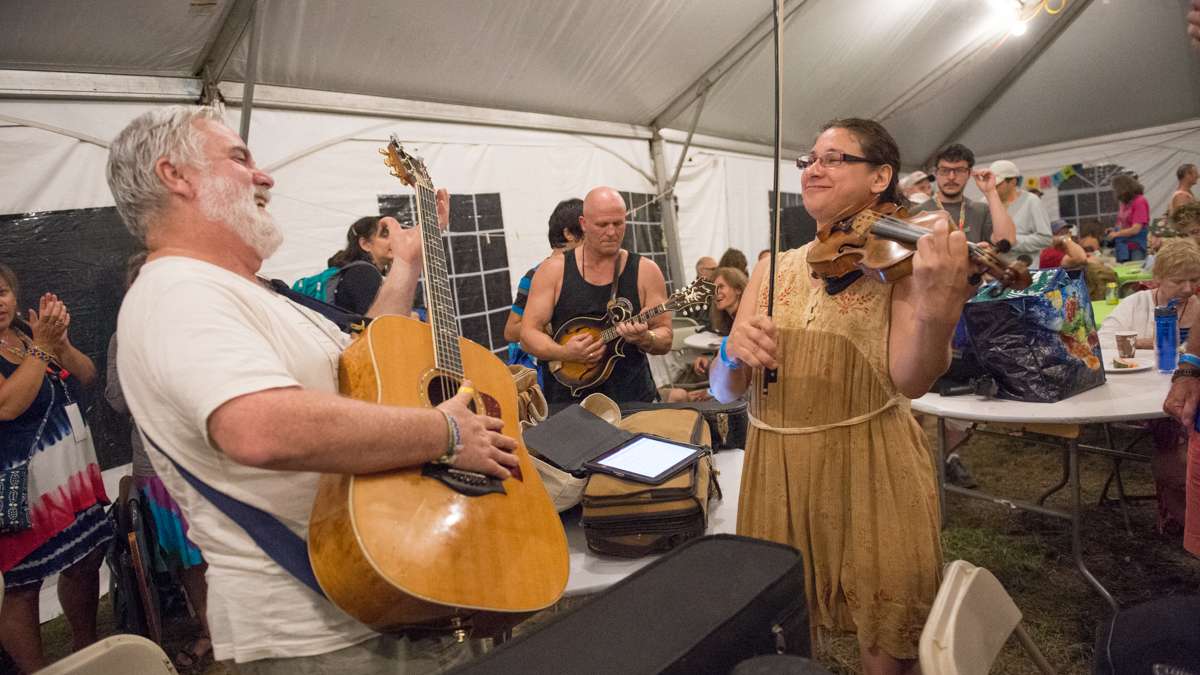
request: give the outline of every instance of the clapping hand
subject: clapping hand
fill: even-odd
[[[38,310],[28,309],[28,321],[31,331],[31,338],[36,345],[54,354],[60,354],[69,344],[67,332],[70,321],[70,315],[64,303],[54,293],[46,293],[40,298]]]

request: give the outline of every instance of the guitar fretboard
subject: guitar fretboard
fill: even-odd
[[[417,198],[416,218],[422,237],[426,303],[434,340],[435,364],[439,370],[462,377],[463,369],[459,339],[460,335],[455,298],[451,287],[437,214],[436,193],[432,186],[418,182],[415,186]]]

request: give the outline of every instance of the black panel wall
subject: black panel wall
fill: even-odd
[[[28,308],[36,309],[41,295],[46,292],[56,293],[66,304],[71,314],[70,339],[75,346],[93,359],[100,374],[99,382],[90,392],[84,407],[102,469],[127,463],[130,455],[128,422],[109,408],[103,399],[109,338],[115,331],[117,314],[124,291],[125,261],[138,248],[114,207],[0,215],[0,260],[16,272],[21,286],[19,304],[23,316]]]

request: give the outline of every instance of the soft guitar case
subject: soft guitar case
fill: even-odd
[[[731,535],[717,535],[693,540],[618,583],[587,602],[450,673],[457,675],[659,674],[728,674],[738,663],[758,655],[784,653],[809,657],[810,641],[801,556],[796,550],[779,544]]]
[[[738,449],[744,448],[748,430],[748,418],[747,403],[743,400],[725,404],[714,400],[704,401],[671,403],[659,402],[623,402],[618,405],[622,413],[629,414],[642,411],[666,409],[692,409],[700,412],[709,424],[713,450]]]

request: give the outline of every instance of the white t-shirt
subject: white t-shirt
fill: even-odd
[[[1142,290],[1134,293],[1122,299],[1100,326],[1098,334],[1104,345],[1115,345],[1115,333],[1122,331],[1136,331],[1139,338],[1147,338],[1153,340],[1155,336],[1155,311],[1154,290]]]
[[[118,324],[118,370],[128,404],[140,428],[194,476],[230,496],[271,513],[300,537],[305,537],[319,473],[264,470],[237,464],[209,443],[207,419],[221,404],[242,395],[274,388],[295,387],[337,393],[337,359],[349,340],[332,322],[262,286],[222,268],[187,257],[165,257],[146,264],[122,303]],[[373,632],[312,591],[271,560],[243,530],[189,485],[157,449],[146,447],[153,466],[189,523],[189,535],[208,561],[208,613],[215,659],[242,661],[323,654],[372,638]]]
[[[1021,190],[1017,198],[1006,207],[1015,226],[1017,240],[1012,249],[1012,255],[1027,254],[1032,257],[1034,266],[1037,265],[1040,252],[1051,245],[1053,237],[1050,219],[1040,200],[1031,193]]]

